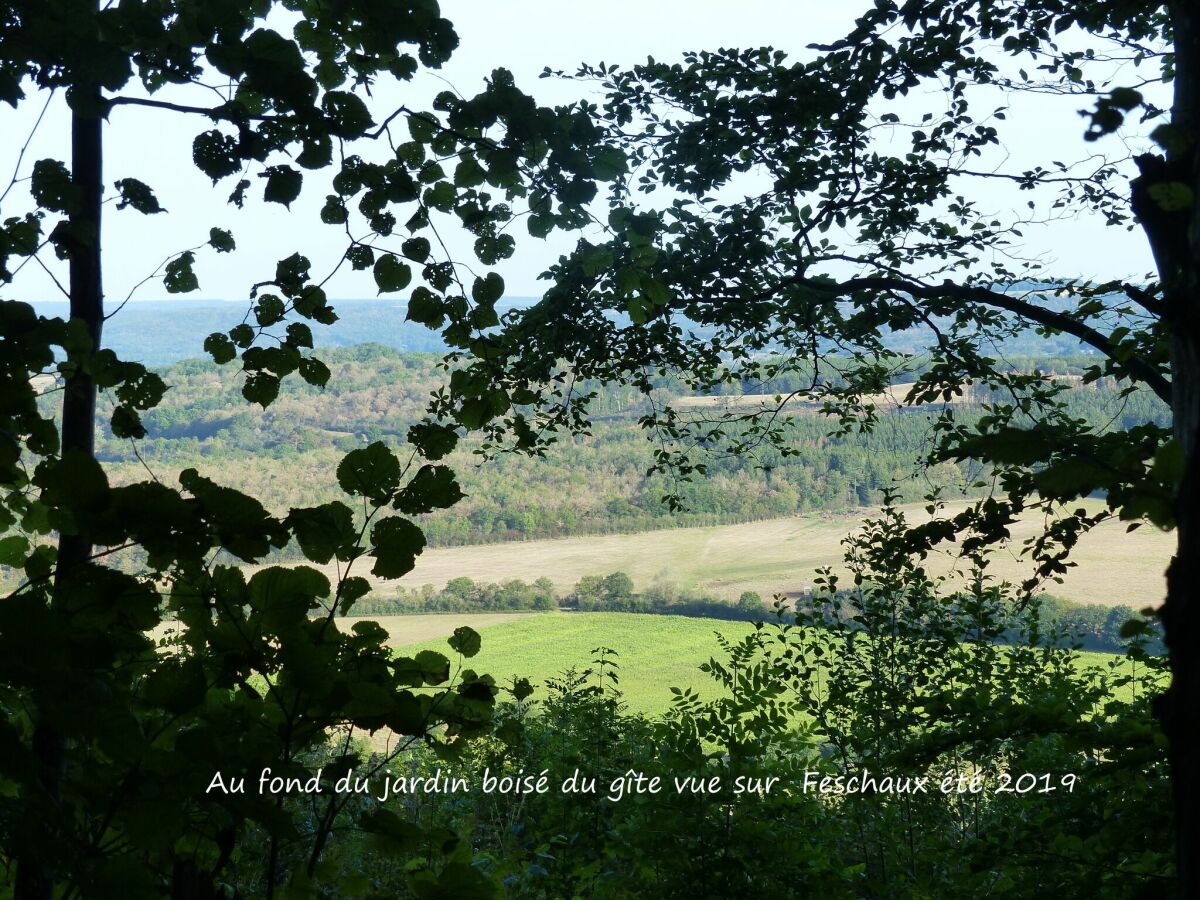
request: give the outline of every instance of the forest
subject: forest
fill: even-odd
[[[927,464],[931,422],[947,403],[902,406],[906,382],[879,404],[885,422],[870,432],[830,436],[831,422],[814,406],[795,402],[788,423],[788,456],[768,445],[752,455],[723,454],[709,459],[705,478],[684,482],[662,472],[647,476],[654,457],[636,422],[653,404],[686,403],[694,395],[677,378],[658,378],[650,399],[630,388],[596,385],[588,434],[566,437],[543,459],[506,455],[482,464],[468,441],[447,458],[466,496],[449,509],[434,511],[418,519],[431,547],[742,522],[818,511],[876,507],[884,489],[896,489],[899,501],[919,501],[930,488],[941,487],[956,496],[979,496],[986,488],[972,486],[988,473],[974,462]],[[323,357],[333,373],[326,387],[287,383],[269,409],[257,412],[242,401],[239,378],[204,361],[187,361],[158,371],[171,388],[161,404],[143,416],[146,435],[134,448],[101,426],[96,450],[116,481],[135,480],[144,472],[142,462],[167,470],[194,467],[256,497],[275,511],[327,502],[339,494],[332,475],[342,454],[377,440],[399,451],[411,426],[420,420],[429,397],[448,380],[439,355],[401,352],[370,344],[331,351]],[[1147,390],[1125,395],[1113,380],[1087,384],[1062,379],[1066,410],[1100,430],[1121,431],[1149,423],[1162,425],[1170,419],[1167,408]],[[1077,379],[1095,362],[1085,355],[1008,359],[1012,369]],[[789,395],[804,376],[793,372],[787,376],[723,386],[723,397]],[[955,399],[955,416],[967,424],[980,415],[985,397]],[[912,379],[922,368],[918,356],[898,378]],[[663,499],[673,492],[683,507],[673,511]]]

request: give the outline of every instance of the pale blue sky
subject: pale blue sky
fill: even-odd
[[[685,50],[770,45],[802,57],[807,43],[831,40],[844,33],[865,2],[775,2],[744,0],[740,3],[612,0],[591,4],[525,0],[451,0],[442,6],[461,36],[461,49],[437,77],[422,74],[414,85],[376,93],[381,110],[395,100],[418,106],[450,82],[463,93],[474,93],[487,73],[499,65],[514,70],[519,85],[545,102],[564,102],[586,87],[536,77],[544,67],[572,69],[581,61],[633,64],[649,55],[672,61]],[[190,165],[190,142],[207,121],[126,107],[115,110],[107,130],[106,182],[133,175],[151,184],[172,215],[148,217],[108,207],[105,236],[107,254],[106,291],[112,305],[171,253],[202,241],[213,224],[232,230],[240,246],[236,256],[203,255],[198,266],[202,297],[244,299],[249,285],[270,275],[276,259],[299,249],[313,260],[315,273],[329,270],[341,252],[340,232],[320,223],[317,214],[327,191],[311,183],[292,211],[254,200],[242,212],[224,203],[230,187],[224,182],[216,188]],[[1047,253],[1054,274],[1138,278],[1151,268],[1141,236],[1087,221],[1069,221],[1027,231],[1027,254]],[[1007,172],[1050,159],[1077,160],[1098,148],[1081,141],[1085,123],[1076,113],[1082,102],[1068,98],[1020,97],[1007,120],[1026,140],[1008,146]],[[558,235],[548,242],[531,239],[518,225],[518,255],[501,266],[509,296],[539,294],[537,275],[575,240]],[[17,151],[42,103],[34,97],[16,112],[0,106],[0,172],[11,173]],[[37,158],[66,155],[67,116],[63,104],[54,102],[25,159],[25,169]],[[31,264],[3,297],[51,300],[59,295],[45,274]],[[346,272],[328,286],[332,297],[371,297],[376,291],[369,274]],[[1027,198],[1001,182],[986,183],[988,207],[1000,213],[1019,207]],[[14,190],[0,212],[5,217],[25,211],[27,200]],[[162,298],[161,285],[152,281],[137,292],[140,299]],[[1123,153],[1116,136],[1100,150]],[[454,241],[455,255],[469,256],[464,241]]]

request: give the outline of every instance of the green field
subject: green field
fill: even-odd
[[[670,687],[694,687],[711,696],[708,677],[697,668],[720,650],[713,634],[718,630],[732,637],[750,632],[751,624],[711,619],[617,613],[548,613],[490,626],[481,631],[482,651],[466,664],[478,671],[488,673],[503,685],[514,675],[527,676],[538,690],[534,697],[545,697],[544,682],[572,667],[582,670],[588,666],[596,648],[603,646],[617,651],[621,689],[631,710],[653,714],[665,711],[670,704]],[[444,639],[432,639],[398,648],[407,653],[428,648],[448,652]],[[390,628],[392,623],[407,617],[390,617],[384,624]]]
[[[573,666],[583,670],[594,656],[593,650],[604,645],[617,651],[620,668],[620,686],[631,711],[657,715],[670,707],[671,687],[692,687],[708,698],[716,694],[716,685],[697,667],[721,652],[713,634],[717,631],[733,639],[751,631],[751,624],[712,619],[618,613],[546,613],[495,624],[488,622],[481,632],[483,650],[466,664],[478,671],[490,674],[502,685],[514,675],[526,675],[539,690],[534,697],[544,697],[543,683]],[[432,638],[419,643],[396,645],[404,654],[430,648],[449,654],[444,638]],[[389,617],[382,620],[396,638],[407,617]],[[1114,658],[1109,654],[1083,653],[1086,664],[1105,664]],[[424,616],[415,618],[435,620],[442,617]],[[448,620],[444,634],[452,631]]]

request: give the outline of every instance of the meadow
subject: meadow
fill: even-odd
[[[459,623],[481,628],[482,650],[464,665],[493,676],[501,686],[510,683],[512,676],[526,676],[536,688],[534,699],[545,697],[544,683],[572,667],[581,671],[588,668],[597,648],[607,647],[617,651],[620,688],[631,712],[656,715],[670,707],[672,687],[696,689],[702,697],[713,697],[719,689],[698,667],[720,652],[716,633],[734,640],[752,631],[752,624],[711,619],[636,614],[559,612],[522,616],[402,616],[377,619],[388,629],[398,652],[409,655],[425,648],[449,654],[444,636],[412,641],[414,635],[427,633],[445,620],[441,634],[448,635],[456,626],[449,620],[474,618],[482,623]],[[1082,665],[1105,666],[1119,658],[1109,653],[1080,653]]]

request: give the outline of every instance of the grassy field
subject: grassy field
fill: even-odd
[[[641,533],[429,549],[418,558],[416,569],[401,582],[409,588],[428,583],[440,587],[453,577],[468,576],[478,582],[499,582],[517,577],[529,582],[546,575],[562,590],[569,590],[583,575],[603,575],[619,570],[630,574],[638,590],[658,582],[733,600],[748,589],[768,598],[776,593],[794,594],[811,582],[817,569],[826,565],[841,571],[842,539],[860,523],[867,510],[852,515],[832,516],[815,515],[716,527],[672,529]],[[1172,551],[1172,537],[1147,525],[1129,534],[1123,522],[1105,522],[1082,539],[1072,556],[1079,564],[1066,575],[1062,584],[1047,583],[1046,591],[1082,603],[1129,604],[1136,608],[1160,604],[1164,591],[1164,572]],[[1011,551],[996,558],[993,572],[1013,582],[1028,576],[1029,564],[1017,558],[1023,540],[1036,534],[1042,522],[1029,518],[1013,529]],[[904,508],[911,522],[926,517],[922,506]],[[949,569],[954,561],[947,555],[930,563],[932,569]],[[1085,501],[1083,506],[1099,508],[1099,501]]]
[[[734,639],[751,631],[751,624],[710,619],[613,613],[544,613],[488,626],[482,633],[482,651],[468,662],[476,671],[489,673],[503,685],[514,675],[528,676],[538,689],[535,697],[545,697],[544,682],[573,666],[581,670],[588,666],[596,648],[603,646],[617,650],[620,667],[620,686],[631,710],[651,714],[661,713],[670,706],[670,687],[694,687],[703,696],[713,696],[717,686],[698,667],[719,652],[715,631]],[[449,653],[444,637],[398,647],[404,654],[427,648]],[[455,628],[449,620],[462,617],[388,617],[382,620],[389,629],[394,622],[401,626],[409,619],[446,619],[442,634],[447,635]],[[1087,663],[1102,664],[1115,658],[1108,654],[1083,653]]]
[[[434,641],[447,637],[458,627],[467,626],[479,631],[505,624],[509,624],[543,614],[531,612],[516,612],[512,613],[458,613],[363,617],[380,623],[389,633],[389,645],[396,646]],[[360,617],[342,617],[337,621],[342,631],[349,631]]]
[[[720,650],[713,634],[717,631],[732,637],[750,632],[751,624],[710,619],[613,613],[543,613],[531,618],[491,626],[481,633],[483,650],[467,663],[477,671],[490,673],[502,685],[515,675],[528,676],[538,689],[534,697],[545,697],[544,682],[571,667],[586,669],[601,645],[617,650],[620,669],[620,686],[631,709],[652,714],[667,710],[671,697],[670,688],[692,686],[711,696],[712,690],[705,690],[711,681],[697,668]],[[398,647],[405,654],[428,648],[449,654],[444,637]],[[410,617],[387,617],[385,624]]]

